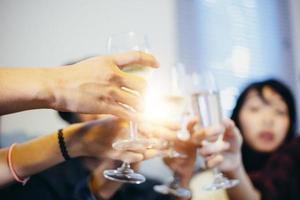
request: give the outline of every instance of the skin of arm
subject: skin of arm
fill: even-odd
[[[49,81],[51,74],[51,70],[47,69],[39,68],[0,68],[0,96],[1,94],[0,103],[0,115],[12,113],[31,109],[46,108],[50,108],[50,106],[54,100],[51,90],[51,82]]]
[[[56,134],[51,134],[51,135],[43,137],[24,143],[16,145],[13,150],[12,157],[12,161],[14,168],[16,172],[19,177],[24,178],[48,168],[57,164],[64,161],[60,151],[57,140]],[[0,150],[0,188],[14,181],[13,177],[8,166],[7,159],[8,149],[6,148]]]
[[[250,200],[261,200],[261,196],[259,191],[254,187],[252,183],[243,166],[241,165],[239,168],[233,171],[225,173],[225,175],[229,178],[234,179],[238,179],[240,182],[237,186],[229,189],[227,189],[227,194],[229,195],[230,199],[235,200],[241,199]]]
[[[141,96],[146,86],[146,81],[142,78],[132,74],[123,72],[121,68],[135,64],[142,66],[157,67],[159,64],[152,55],[137,51],[123,53],[109,56],[101,56],[90,58],[74,64],[65,66],[49,68],[0,68],[0,115],[26,110],[44,108],[49,108],[61,111],[96,114],[110,114],[127,119],[135,119],[137,115],[122,105],[127,105],[139,112],[143,110],[143,102]]]
[[[111,144],[116,138],[126,133],[127,126],[125,122],[115,117],[110,116],[104,119],[93,121],[86,123],[75,124],[63,129],[65,143],[71,158],[83,156],[102,157],[111,157],[115,159],[124,159],[130,162],[139,161],[143,159],[143,155],[141,153],[127,152],[117,152],[112,149]],[[15,146],[12,152],[12,162],[17,175],[22,178],[28,177],[60,163],[64,161],[60,149],[58,141],[57,132],[46,136],[40,137],[24,143],[18,144]],[[7,162],[8,148],[0,149],[0,187],[4,186],[14,181]]]
[[[250,179],[244,168],[242,161],[241,152],[242,138],[240,132],[236,127],[232,121],[228,119],[224,121],[224,125],[225,131],[223,141],[222,141],[213,147],[210,145],[203,145],[199,152],[206,160],[206,164],[208,168],[218,167],[228,178],[237,179],[241,182],[233,188],[227,189],[230,199],[235,200],[241,200],[239,199],[248,200],[260,200],[261,196],[260,192],[255,188]],[[209,130],[205,132],[205,135],[210,136]]]
[[[128,122],[120,118],[110,115],[105,115],[107,116],[97,120],[82,123],[74,124],[63,129],[64,140],[69,154],[71,158],[79,157],[83,156],[87,157],[102,158],[107,158],[116,160],[120,160],[131,163],[149,159],[159,154],[159,151],[154,149],[146,149],[143,151],[127,150],[129,151],[118,151],[112,148],[112,144],[117,140],[128,137]],[[22,178],[28,177],[64,161],[60,149],[58,141],[57,132],[56,132],[49,135],[40,137],[27,142],[16,145],[12,152],[12,162],[17,175]],[[174,140],[176,137],[176,133],[177,129],[173,129],[167,128],[161,125],[152,124],[139,129],[146,135],[151,135],[152,138],[164,138],[167,140]],[[0,149],[0,187],[10,183],[14,180],[7,163],[8,148]]]

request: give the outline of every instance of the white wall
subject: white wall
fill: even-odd
[[[0,66],[57,66],[86,56],[93,55],[104,54],[106,49],[106,40],[109,35],[113,33],[132,31],[131,30],[142,33],[147,33],[154,53],[161,62],[162,70],[162,74],[166,74],[168,63],[175,61],[176,41],[175,1],[171,0],[74,0],[28,0],[24,1],[10,0],[0,0]],[[37,110],[35,111],[29,111],[2,117],[1,122],[1,134],[8,136],[14,133],[23,133],[27,136],[34,136],[49,133],[65,125],[56,115],[55,111],[45,110]],[[146,174],[167,178],[168,174],[157,159],[144,164],[142,168]],[[6,144],[12,142],[12,138],[6,140]],[[24,138],[18,138],[18,142]]]

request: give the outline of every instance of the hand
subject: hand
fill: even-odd
[[[133,51],[125,53],[109,56],[104,56],[94,57],[72,65],[57,68],[53,69],[54,83],[50,90],[53,94],[51,105],[50,107],[57,110],[83,113],[98,114],[112,114],[125,119],[132,119],[136,118],[136,113],[121,105],[127,105],[139,112],[143,109],[142,95],[146,84],[145,80],[140,77],[121,71],[122,68],[126,66],[135,64],[145,66],[156,67],[159,65],[153,56],[142,52]]]
[[[189,186],[189,182],[192,176],[193,172],[194,166],[196,159],[197,148],[198,146],[197,144],[193,142],[193,138],[196,137],[195,134],[198,134],[194,131],[192,131],[195,125],[196,125],[198,121],[197,119],[193,119],[188,122],[187,128],[190,132],[190,136],[188,140],[184,141],[178,139],[173,142],[172,145],[175,151],[182,155],[182,157],[178,158],[165,157],[163,160],[166,165],[171,169],[176,177],[178,177],[181,182],[181,186],[188,188]]]
[[[190,141],[182,141],[178,140],[174,142],[174,150],[179,153],[185,156],[180,158],[175,158],[165,157],[163,160],[166,165],[171,169],[176,177],[178,177],[181,182],[181,186],[188,188],[189,186],[189,182],[192,176],[195,162],[196,158],[196,154],[197,146],[195,145]]]
[[[93,170],[90,176],[89,182],[89,186],[90,190],[94,195],[96,197],[100,199],[109,199],[113,197],[114,195],[123,184],[119,182],[113,181],[106,179],[103,175],[103,171],[107,169],[114,169],[120,166],[121,162],[108,159],[104,159],[106,160],[101,160],[100,164],[97,168]],[[138,168],[139,163],[133,163],[131,166],[135,171],[139,169]]]
[[[223,141],[219,141],[215,144],[202,144],[202,148],[200,148],[200,153],[206,160],[207,167],[211,168],[217,166],[221,171],[226,172],[230,172],[236,170],[240,167],[242,162],[241,159],[241,152],[242,138],[240,133],[238,129],[235,125],[234,122],[228,119],[224,121],[223,125],[224,125],[225,129]],[[209,135],[213,135],[207,131],[206,134]]]
[[[116,141],[121,139],[128,138],[128,123],[122,119],[109,115],[108,115],[98,120],[88,122],[84,123],[75,124],[64,129],[65,141],[71,157],[84,156],[96,157],[101,158],[108,158],[116,160],[122,160],[129,163],[133,162],[137,162],[142,160],[151,158],[159,153],[158,150],[151,149],[135,151],[134,150],[128,151],[118,151],[112,148],[112,144]],[[161,138],[169,140],[176,138],[176,132],[166,127],[159,125],[152,124],[147,126],[142,126],[139,128],[143,133],[143,135],[148,135],[154,138]]]

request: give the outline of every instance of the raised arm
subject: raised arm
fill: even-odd
[[[124,159],[131,162],[143,159],[143,155],[139,153],[129,152],[117,152],[112,150],[111,145],[112,141],[125,133],[126,123],[114,117],[108,117],[101,120],[93,121],[86,123],[75,124],[63,129],[62,131],[66,148],[70,157],[86,156],[103,157],[110,157],[116,159]],[[14,170],[18,176],[23,179],[57,164],[64,161],[61,151],[58,138],[58,134],[56,131],[55,133],[32,140],[21,144],[17,144],[12,150],[12,153],[10,159]],[[8,154],[9,148],[0,149],[0,187],[13,181],[14,179],[8,164]]]
[[[61,111],[65,111],[85,113],[112,114],[124,118],[132,118],[135,116],[130,110],[125,108],[122,104],[128,105],[138,111],[142,110],[142,99],[140,95],[145,87],[146,83],[142,78],[120,71],[125,66],[135,64],[143,66],[157,67],[159,64],[152,55],[136,51],[109,56],[104,56],[94,57],[69,66],[50,68],[0,68],[0,115],[26,110],[42,108],[49,108]],[[137,92],[130,92],[130,90],[135,91]]]
[[[248,200],[260,200],[261,198],[260,192],[255,188],[244,168],[241,157],[241,150],[242,138],[239,131],[231,120],[226,120],[224,123],[225,130],[224,137],[223,141],[216,145],[212,149],[211,145],[203,145],[200,151],[201,155],[206,159],[206,164],[208,168],[218,167],[227,177],[237,179],[241,182],[236,186],[227,190],[229,195],[230,199],[235,200],[241,200],[239,199]],[[211,135],[209,129],[205,134],[208,136]]]
[[[117,151],[112,148],[112,142],[128,136],[128,123],[121,119],[113,116],[108,115],[102,119],[83,123],[75,124],[65,128],[62,131],[66,148],[70,158],[78,157],[82,156],[102,158],[108,158],[116,160],[122,160],[130,163],[148,159],[158,154],[158,151],[149,149],[144,151]],[[47,136],[40,137],[25,143],[19,144],[14,147],[10,158],[13,165],[14,170],[19,177],[23,179],[46,169],[64,161],[59,143],[58,133],[56,132]],[[168,140],[172,140],[176,138],[176,131],[159,125],[152,124],[141,128],[141,130],[145,136],[149,135],[153,138],[164,138]],[[1,187],[13,181],[14,179],[8,164],[8,148],[0,149],[0,187]]]

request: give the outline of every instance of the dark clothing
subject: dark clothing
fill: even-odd
[[[83,168],[81,163],[79,159],[74,159],[51,168],[47,170],[36,175],[32,176],[25,186],[23,186],[20,184],[14,184],[5,188],[0,190],[0,199],[7,200],[30,200],[28,199],[49,200],[55,199],[59,200],[68,199],[73,199],[73,192],[76,185],[78,183],[86,177],[88,176],[89,172]]]
[[[262,200],[300,200],[300,137],[298,137],[289,144],[285,145],[280,151],[271,156],[264,169],[259,171],[260,172],[251,173],[250,176],[255,186],[262,194]],[[255,162],[255,160],[252,161]]]
[[[260,153],[254,150],[245,143],[242,146],[242,159],[245,169],[248,174],[252,174],[250,173],[255,172],[262,170],[265,166],[269,159],[272,154],[276,154],[276,152],[270,153]]]
[[[28,183],[24,187],[20,184],[14,184],[0,190],[0,199],[3,200],[92,200],[92,196],[89,191],[86,184],[89,173],[82,165],[80,159],[73,159],[31,177]],[[168,196],[157,194],[152,189],[155,184],[161,184],[157,181],[149,179],[144,183],[139,185],[124,184],[111,200],[156,200],[169,200]]]
[[[153,190],[153,186],[156,185],[161,184],[160,182],[152,180],[147,180],[146,182],[140,185],[136,185],[128,184],[124,185],[115,195],[112,199],[115,200],[141,200],[167,200],[171,199],[170,196],[157,193]]]

